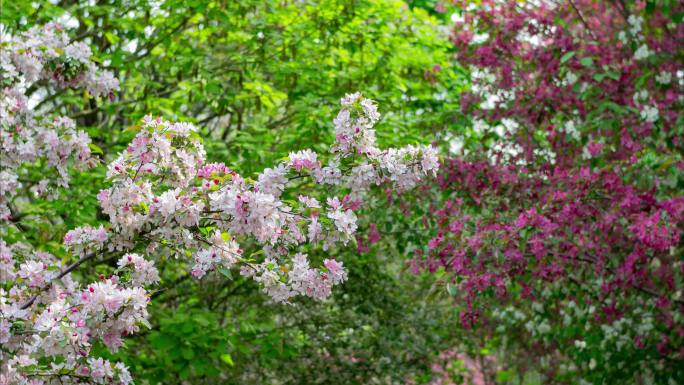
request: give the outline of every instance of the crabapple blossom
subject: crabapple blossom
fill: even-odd
[[[65,247],[71,249],[73,253],[83,256],[87,249],[94,249],[101,248],[108,238],[107,232],[102,225],[98,228],[94,228],[89,226],[80,227],[70,231],[65,234],[63,242]]]
[[[365,192],[375,185],[389,185],[402,192],[438,169],[434,148],[413,146],[401,149],[376,148],[373,125],[380,118],[374,103],[358,94],[345,96],[335,130],[337,140],[328,154],[319,154],[307,149],[292,152],[285,160],[264,170],[255,179],[245,178],[222,163],[208,163],[198,131],[194,125],[145,116],[133,140],[107,167],[108,187],[97,193],[97,199],[109,222],[98,226],[84,225],[68,231],[63,240],[64,249],[79,260],[65,266],[59,258],[23,245],[0,242],[1,279],[11,289],[0,288],[0,338],[3,342],[0,381],[10,384],[39,383],[131,383],[127,367],[90,354],[91,345],[99,340],[113,352],[122,347],[124,337],[149,326],[147,307],[150,296],[147,288],[161,281],[154,261],[163,255],[190,261],[189,276],[199,279],[217,270],[239,269],[241,275],[253,278],[274,301],[289,303],[298,295],[323,300],[348,278],[342,262],[327,257],[318,268],[298,249],[305,245],[326,250],[353,240]],[[57,118],[48,126],[26,133],[23,143],[14,143],[14,135],[3,136],[3,146],[17,153],[2,161],[15,167],[2,174],[3,205],[15,194],[21,169],[41,156],[58,170],[60,186],[67,184],[69,168],[91,165],[89,138],[65,118]],[[82,46],[64,51],[77,56],[60,59],[53,86],[87,86],[92,92],[112,89],[116,82],[101,74],[99,86],[89,83],[96,75],[72,77],[70,63],[90,56]],[[112,273],[86,285],[74,280],[70,274],[84,263],[109,257],[117,261]],[[16,66],[31,79],[43,77],[40,56],[19,57]],[[307,177],[314,187],[302,195],[295,182]],[[41,40],[64,39],[48,26]],[[73,163],[62,162],[74,153]],[[96,71],[84,63],[82,70]],[[21,95],[13,88],[7,95]],[[41,180],[39,189],[48,188]],[[39,153],[36,148],[51,149]]]
[[[682,105],[684,88],[666,74],[682,73],[681,42],[684,37],[684,23],[671,16],[684,10],[680,3],[663,6],[654,2],[576,0],[565,2],[483,1],[467,10],[453,28],[457,59],[475,72],[473,87],[462,94],[461,110],[474,123],[464,136],[479,145],[456,150],[452,158],[444,161],[433,188],[422,186],[415,202],[426,202],[422,214],[426,237],[411,263],[412,271],[439,272],[458,307],[463,328],[480,328],[496,339],[504,336],[508,345],[528,353],[528,363],[534,363],[544,382],[600,383],[608,379],[617,383],[681,383],[684,379],[681,368],[684,361],[684,276],[681,239],[684,229]],[[507,121],[515,121],[517,130],[496,130]],[[587,346],[578,350],[573,341],[587,341]],[[412,208],[402,200],[403,211]],[[453,1],[464,8],[466,1]]]
[[[147,326],[147,311],[148,293],[141,285],[158,281],[157,273],[151,261],[147,261],[136,255],[129,255],[121,258],[135,266],[131,279],[114,275],[83,288],[77,282],[73,281],[60,260],[46,253],[33,251],[27,246],[19,244],[6,245],[3,241],[1,245],[4,270],[2,281],[12,283],[10,291],[0,288],[0,340],[3,346],[0,380],[6,384],[43,383],[69,383],[78,377],[82,382],[101,383],[131,383],[130,375],[126,367],[119,363],[114,364],[100,358],[89,356],[90,347],[98,339],[114,352],[121,346],[123,336],[139,331],[141,326]],[[124,269],[128,264],[119,263]],[[13,280],[14,276],[24,280]]]
[[[319,166],[317,158],[317,154],[312,151],[307,149],[302,151],[296,152],[291,152],[288,156],[290,160],[290,167],[297,171],[301,171],[303,168],[312,169],[318,168]]]
[[[333,146],[326,167],[322,166],[321,155],[309,150],[291,152],[285,161],[265,170],[254,180],[243,177],[223,164],[206,162],[204,149],[194,126],[146,117],[128,148],[109,164],[108,174],[113,186],[101,191],[98,196],[102,209],[110,218],[107,249],[127,252],[143,246],[154,253],[168,252],[180,258],[191,255],[194,263],[189,274],[199,279],[215,269],[240,268],[241,272],[254,278],[274,300],[287,301],[297,293],[324,299],[331,291],[332,286],[345,280],[340,265],[332,263],[333,280],[315,268],[306,274],[319,280],[302,286],[301,279],[296,280],[298,287],[307,286],[306,290],[296,290],[289,286],[292,279],[286,272],[291,264],[290,250],[306,243],[321,243],[324,250],[351,240],[357,228],[355,211],[360,210],[363,193],[373,185],[392,183],[399,191],[412,187],[422,178],[437,170],[436,151],[431,147],[408,146],[404,148],[383,150],[376,147],[372,125],[380,117],[373,102],[356,93],[343,98],[342,109],[336,120],[336,131],[343,131],[354,125],[353,133],[338,140]],[[314,197],[300,195],[298,201],[281,199],[295,192],[290,184],[304,176],[316,184],[351,188],[353,196],[328,197],[324,206]],[[267,259],[260,263],[244,255],[240,242],[250,238],[262,246]],[[356,153],[340,150],[343,148],[364,149]],[[320,188],[320,193],[334,192],[328,188]],[[358,175],[363,175],[361,183],[355,179]],[[326,213],[323,219],[320,210]]]
[[[76,129],[74,121],[65,116],[44,117],[29,107],[29,88],[40,82],[46,82],[48,87],[80,89],[88,90],[91,96],[112,96],[119,86],[118,80],[109,72],[100,70],[90,58],[92,54],[89,46],[80,42],[71,43],[59,24],[51,23],[43,26],[36,26],[21,34],[7,38],[0,53],[0,123],[0,164],[2,171],[0,178],[0,220],[9,220],[12,216],[8,203],[22,185],[18,180],[27,174],[27,168],[36,166],[37,162],[42,161],[44,177],[37,192],[44,193],[48,182],[63,187],[69,183],[68,167],[72,165],[81,170],[93,166],[97,160],[91,156],[91,140],[85,132]]]
[[[118,262],[117,265],[120,270],[130,266],[132,269],[132,274],[131,282],[136,286],[142,286],[148,284],[154,284],[160,281],[158,271],[152,262],[144,259],[141,255],[134,254],[127,254],[121,257]]]
[[[81,263],[93,257],[84,250],[101,250],[108,237],[105,228],[85,226],[67,233],[64,240],[65,247],[82,258],[70,266],[63,266],[61,259],[21,243],[8,244],[0,238],[0,333],[0,384],[101,383],[131,383],[130,374],[125,366],[89,356],[91,345],[98,339],[113,349],[120,347],[122,334],[137,331],[140,324],[146,324],[147,295],[142,287],[131,288],[129,281],[121,282],[116,275],[109,278],[112,286],[106,295],[99,292],[100,286],[91,286],[85,292],[68,274]],[[67,187],[71,169],[83,170],[98,163],[91,153],[91,140],[85,132],[77,129],[74,121],[66,117],[40,113],[29,106],[29,92],[35,87],[82,89],[92,96],[113,96],[120,83],[111,73],[100,70],[91,59],[90,47],[82,42],[71,42],[60,25],[54,23],[32,28],[20,35],[7,37],[0,52],[0,94],[0,167],[0,216],[3,238],[10,224],[23,218],[12,204],[25,198],[20,190],[27,185],[29,191],[39,195],[50,193],[49,197],[57,197],[52,190],[56,186]],[[104,314],[105,308],[88,306],[91,296],[99,296],[111,310],[115,306],[118,312]],[[40,168],[41,180],[32,180],[30,170]]]

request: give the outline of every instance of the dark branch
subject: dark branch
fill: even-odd
[[[95,257],[98,253],[91,253],[83,257],[82,257],[77,261],[68,266],[67,268],[61,271],[59,275],[42,287],[40,288],[39,292],[34,295],[28,302],[21,307],[22,310],[26,309],[32,305],[38,297],[43,292],[47,290],[52,286],[53,282],[62,278],[74,270],[82,264],[87,261]]]

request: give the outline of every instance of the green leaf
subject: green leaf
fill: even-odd
[[[89,143],[89,147],[92,153],[97,154],[104,155],[104,151],[98,146],[93,143]]]
[[[591,67],[593,64],[593,59],[589,57],[585,57],[585,58],[580,59],[580,63],[584,66],[587,67]]]
[[[456,296],[458,294],[458,290],[457,287],[449,283],[447,283],[446,288],[447,288],[447,292],[452,296]]]
[[[233,280],[232,274],[230,270],[225,268],[220,268],[222,269],[218,269],[219,273],[220,273],[229,279]]]
[[[560,62],[561,65],[565,63],[572,58],[575,54],[575,52],[573,51],[569,51],[571,52],[568,52],[561,57]]]
[[[254,257],[264,254],[264,250],[262,249],[259,250],[250,254],[250,257]]]
[[[195,357],[195,353],[193,349],[188,347],[184,348],[183,348],[181,352],[182,353],[182,357],[187,360],[191,360]]]
[[[234,366],[234,363],[232,358],[230,354],[226,353],[220,355],[221,360],[230,366]]]
[[[112,44],[115,44],[119,42],[120,40],[120,38],[116,35],[110,32],[105,32],[105,36],[108,41]]]
[[[499,371],[496,375],[497,382],[505,383],[508,382],[514,378],[514,372],[511,370],[502,370],[504,371]]]
[[[140,204],[141,208],[143,209],[145,213],[149,213],[149,206],[145,203],[147,202],[141,201]]]
[[[619,74],[613,71],[610,71],[605,73],[606,76],[614,80],[618,81],[620,78]]]
[[[170,349],[176,346],[176,341],[173,337],[166,334],[156,333],[151,336],[150,341],[151,339],[152,346],[159,350],[165,351]]]

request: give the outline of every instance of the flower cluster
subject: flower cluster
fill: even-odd
[[[159,274],[153,262],[146,260],[141,256],[137,254],[125,254],[118,262],[118,266],[119,270],[123,270],[128,267],[130,267],[132,275],[130,280],[134,286],[142,286],[148,284],[154,284],[160,282]]]
[[[89,46],[81,42],[70,42],[67,35],[58,24],[49,24],[33,28],[17,36],[12,36],[1,42],[0,59],[0,164],[2,170],[0,177],[0,219],[4,221],[12,217],[9,202],[24,182],[29,184],[37,194],[44,194],[49,184],[55,183],[59,186],[66,186],[69,181],[68,168],[72,165],[81,170],[93,166],[96,161],[91,154],[91,140],[85,132],[76,129],[74,120],[63,116],[45,118],[30,106],[31,89],[41,87],[85,89],[93,96],[112,96],[119,86],[118,80],[109,72],[100,70],[91,59],[92,53]],[[30,166],[40,168],[43,179],[39,181],[26,180]],[[50,175],[47,170],[54,170],[55,176]]]
[[[107,232],[102,225],[97,228],[94,228],[90,226],[84,226],[70,231],[64,236],[63,243],[66,248],[70,249],[73,253],[81,256],[85,255],[86,250],[100,249],[107,240],[108,238]]]
[[[142,287],[157,282],[159,278],[152,262],[135,255],[125,255],[121,260],[128,261],[134,266],[131,278],[114,274],[84,288],[72,279],[69,273],[70,269],[62,265],[60,260],[47,253],[33,251],[27,246],[20,244],[7,245],[4,241],[0,241],[0,258],[2,262],[1,283],[12,283],[10,290],[0,289],[0,342],[3,348],[0,354],[0,381],[4,384],[83,383],[105,383],[128,384],[132,381],[127,368],[121,363],[114,363],[90,356],[91,345],[98,340],[115,352],[122,344],[122,337],[138,331],[141,326],[149,326],[147,319],[148,292]],[[122,273],[128,263],[120,263]]]
[[[297,295],[303,295],[317,299],[323,299],[329,296],[333,285],[344,282],[347,277],[341,262],[330,259],[323,260],[324,271],[310,267],[307,255],[298,253],[293,256],[289,265],[281,266],[279,270],[287,272],[286,280],[281,279],[280,272],[276,268],[278,262],[267,258],[266,263],[258,265],[256,270],[259,274],[256,280],[264,285],[268,294],[276,301],[286,301]],[[249,275],[254,274],[246,268],[244,274]]]

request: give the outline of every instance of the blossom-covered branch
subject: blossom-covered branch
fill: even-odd
[[[0,384],[132,383],[127,367],[91,355],[91,346],[98,340],[114,352],[121,347],[124,337],[148,326],[147,304],[151,297],[147,289],[161,280],[154,262],[161,255],[191,260],[190,274],[198,279],[215,270],[239,269],[242,275],[253,277],[275,301],[288,302],[297,294],[322,299],[330,295],[332,288],[348,278],[342,262],[328,257],[316,268],[302,249],[306,244],[311,251],[319,244],[325,250],[353,239],[356,229],[356,212],[361,209],[365,192],[374,185],[389,184],[400,190],[411,188],[428,174],[438,171],[436,150],[425,145],[383,150],[376,146],[373,128],[379,117],[375,103],[355,93],[342,99],[342,108],[335,122],[335,143],[326,158],[308,149],[290,153],[286,160],[264,171],[254,179],[243,177],[221,163],[208,163],[198,130],[191,124],[170,122],[157,118],[145,117],[129,147],[108,165],[107,178],[111,186],[100,191],[97,197],[109,223],[96,227],[85,225],[69,231],[64,238],[64,246],[77,260],[67,266],[55,256],[19,243],[0,242],[0,360]],[[96,163],[90,152],[90,138],[66,117],[38,119],[28,103],[27,85],[88,90],[91,94],[109,95],[119,84],[109,73],[100,71],[90,60],[91,53],[87,44],[71,43],[58,25],[50,24],[10,39],[2,53],[3,105],[1,208],[4,234],[23,214],[9,210],[20,199],[20,177],[37,167],[57,172],[36,183],[33,192],[58,197],[56,186],[68,186],[70,169],[83,169]],[[106,257],[119,261],[111,274],[101,274],[95,282],[82,286],[71,275],[88,262]]]
[[[65,116],[45,116],[36,112],[31,106],[29,92],[32,87],[49,87],[59,89],[83,89],[93,96],[110,96],[119,88],[119,82],[110,72],[100,70],[91,59],[92,53],[89,46],[81,42],[70,42],[60,25],[52,23],[41,27],[34,27],[22,34],[10,37],[5,41],[0,42],[0,135],[0,220],[10,220],[12,216],[8,204],[22,186],[22,180],[29,180],[30,170],[39,169],[42,179],[33,181],[32,191],[40,195],[47,195],[50,185],[67,186],[69,182],[69,168],[73,166],[81,171],[96,165],[96,159],[91,154],[91,141],[86,132],[76,129],[75,121]]]
[[[376,147],[373,126],[380,116],[373,102],[356,93],[342,99],[342,109],[335,121],[336,141],[325,165],[317,153],[310,150],[291,152],[286,161],[266,169],[254,179],[245,178],[221,163],[206,163],[204,150],[194,125],[148,118],[137,128],[139,132],[127,149],[109,165],[108,174],[113,186],[101,191],[98,196],[103,210],[111,220],[106,234],[96,235],[105,230],[86,227],[76,229],[66,235],[66,244],[77,254],[101,249],[129,251],[144,247],[149,254],[169,253],[179,258],[192,257],[192,275],[199,279],[211,270],[239,267],[242,275],[254,277],[276,301],[286,301],[298,294],[319,298],[328,297],[332,286],[346,279],[342,263],[328,258],[321,269],[311,268],[306,255],[290,251],[306,243],[319,243],[325,249],[352,239],[357,227],[355,211],[361,209],[364,191],[374,185],[394,183],[398,189],[411,188],[426,174],[436,171],[438,165],[435,149],[426,146],[383,150]],[[266,258],[260,261],[245,253],[239,243],[243,239],[251,239],[259,245]],[[293,181],[300,178],[309,178],[310,184],[306,195],[294,190]],[[320,186],[316,196],[337,190],[348,192],[342,197],[328,195],[322,203],[312,193]],[[297,200],[283,199],[288,195],[295,196]]]

